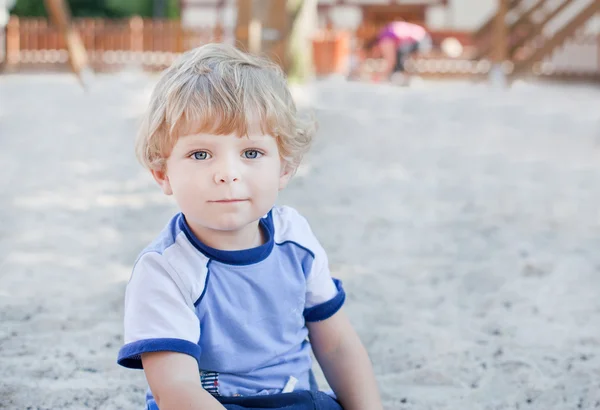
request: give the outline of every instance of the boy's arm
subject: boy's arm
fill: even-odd
[[[369,357],[359,338],[345,313],[341,309],[330,318],[317,322],[308,322],[309,336],[313,351],[321,367],[328,382],[345,410],[383,410],[380,396]]]
[[[226,408],[201,387],[200,378],[197,361],[191,356],[185,354],[166,351],[143,353],[142,360],[144,371],[151,390],[160,409],[165,410],[222,410]]]

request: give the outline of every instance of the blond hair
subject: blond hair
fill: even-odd
[[[185,53],[162,74],[155,87],[136,142],[136,154],[140,162],[147,168],[161,170],[179,136],[202,132],[220,135],[235,133],[240,136],[248,136],[249,129],[258,125],[263,133],[274,136],[278,144],[280,155],[291,168],[296,169],[310,145],[314,129],[314,123],[301,124],[294,102],[281,69],[273,63],[263,58],[247,54],[231,46],[223,44],[207,44]]]

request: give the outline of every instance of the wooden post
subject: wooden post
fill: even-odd
[[[45,0],[45,5],[49,15],[54,23],[62,33],[66,42],[69,55],[69,61],[72,69],[77,76],[84,89],[86,85],[86,78],[90,72],[86,50],[77,31],[73,27],[71,23],[71,16],[67,5],[64,0]]]
[[[269,57],[287,71],[289,64],[288,56],[286,55],[290,31],[289,5],[287,0],[272,0],[265,2],[262,3],[268,3],[268,13],[266,13],[266,21],[263,28],[263,32],[262,47]]]
[[[183,25],[181,21],[182,20],[179,20],[176,27],[175,51],[177,54],[185,52],[184,47],[184,36],[185,34]]]
[[[247,48],[250,53],[257,54],[261,52],[262,46],[262,24],[260,20],[253,18],[250,22],[248,28],[248,41],[247,39],[248,44]]]
[[[6,58],[7,66],[17,65],[20,61],[20,23],[18,17],[12,16],[9,21],[6,30],[7,30],[6,47]]]
[[[488,36],[490,30],[494,27],[495,23],[495,15],[488,20],[473,33],[472,37],[475,41],[479,41],[483,37]],[[513,9],[519,5],[523,0],[510,0],[509,7],[511,9]],[[525,18],[529,19],[529,16]]]
[[[508,53],[508,38],[509,34],[506,22],[506,17],[509,7],[509,0],[497,0],[498,4],[498,10],[496,14],[496,17],[493,36],[495,46],[493,51],[492,64],[490,72],[490,80],[493,85],[504,88],[506,85],[506,76],[503,65],[507,59]]]
[[[237,0],[237,17],[235,34],[236,46],[246,51],[249,49],[249,29],[250,23],[252,16],[252,0]]]
[[[133,16],[135,17],[130,18],[129,23],[130,45],[129,50],[134,53],[139,53],[143,51],[143,27],[144,23],[142,18],[138,16]]]

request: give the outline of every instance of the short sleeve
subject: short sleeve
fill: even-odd
[[[345,293],[340,280],[332,278],[330,273],[327,255],[325,251],[316,238],[312,242],[311,250],[313,255],[313,261],[307,276],[306,287],[306,298],[304,314],[305,321],[310,322],[322,321],[334,315],[343,305],[345,301]]]
[[[160,253],[150,252],[141,256],[134,268],[131,279],[126,288],[124,318],[124,346],[119,350],[118,363],[124,367],[142,369],[141,354],[150,352],[169,351],[187,354],[199,360],[201,350],[198,343],[200,338],[200,324],[195,312],[194,306],[182,291],[177,275]]]

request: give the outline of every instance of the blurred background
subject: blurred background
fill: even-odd
[[[335,74],[346,75],[365,60],[363,46],[391,22],[404,21],[426,27],[434,46],[426,52],[415,55],[407,65],[407,71],[425,77],[474,79],[488,74],[492,62],[502,64],[505,72],[515,77],[538,76],[560,79],[597,81],[600,76],[598,1],[588,0],[306,0],[84,0],[59,2],[35,0],[1,0],[0,5],[0,31],[4,37],[0,57],[3,72],[64,69],[68,61],[69,45],[76,50],[71,57],[87,52],[87,63],[97,72],[115,72],[131,64],[147,70],[162,70],[178,53],[210,41],[235,42],[246,49],[267,54],[289,69],[299,54],[311,62],[309,72],[318,77]],[[71,24],[79,39],[75,40],[60,34]],[[71,22],[64,19],[68,8],[75,19]],[[299,37],[303,46],[294,48]],[[81,42],[82,48],[71,44]],[[48,18],[55,17],[54,25]]]
[[[410,409],[597,409],[600,403],[600,165],[600,0],[0,0],[0,409],[142,409],[146,385],[143,373],[117,367],[116,356],[122,342],[123,293],[136,257],[178,209],[134,158],[133,145],[139,122],[159,73],[184,51],[212,41],[223,41],[276,60],[286,72],[300,111],[315,114],[320,126],[312,150],[279,200],[305,214],[328,253],[333,275],[343,280],[348,294],[346,308],[371,356],[387,410]],[[378,47],[368,48],[383,32],[393,36],[399,51],[388,60]],[[387,71],[402,61],[399,80]],[[428,47],[414,46],[427,38]],[[315,365],[322,387],[326,382]]]

